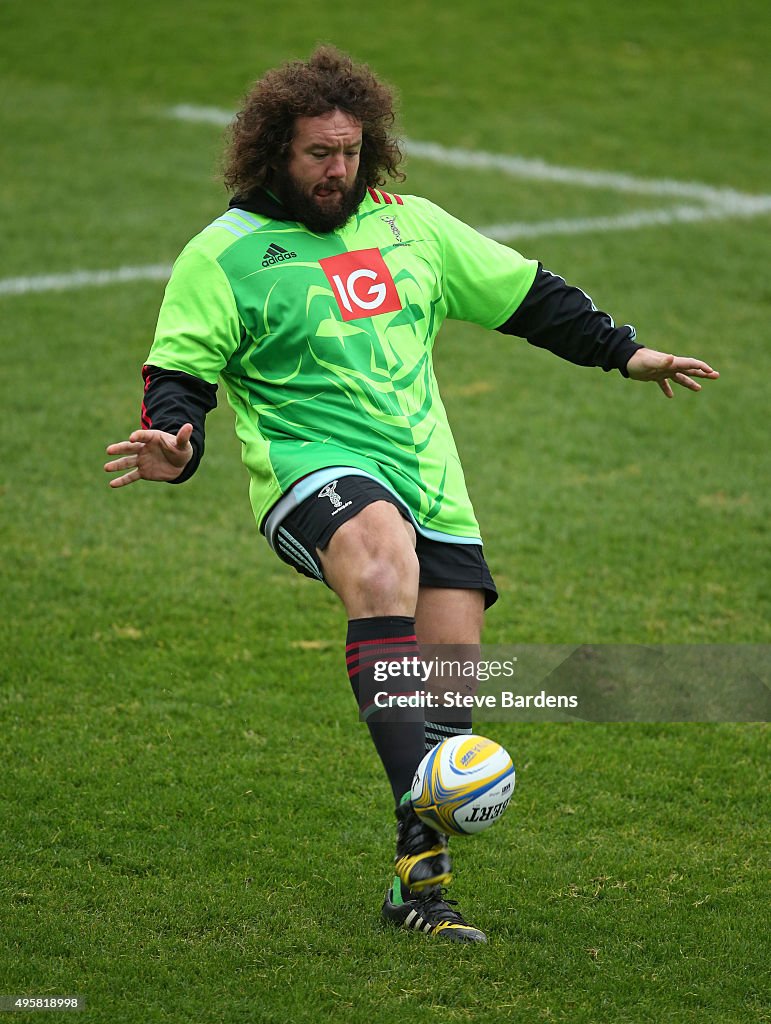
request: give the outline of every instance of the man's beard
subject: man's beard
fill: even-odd
[[[326,184],[325,188],[339,192],[341,196],[341,201],[324,206],[311,194],[301,188],[284,166],[275,171],[271,185],[277,196],[292,218],[303,224],[313,233],[324,234],[341,228],[350,218],[361,202],[367,185],[358,177],[350,188],[342,184],[336,185]]]

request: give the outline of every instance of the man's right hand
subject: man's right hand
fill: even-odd
[[[193,430],[192,424],[186,423],[179,430],[176,435],[158,430],[135,430],[127,440],[109,445],[106,450],[108,455],[123,456],[105,464],[105,472],[131,471],[110,481],[110,487],[117,488],[143,479],[158,481],[171,481],[176,479],[193,456],[193,450],[190,440]]]

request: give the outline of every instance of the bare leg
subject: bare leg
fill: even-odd
[[[343,602],[350,619],[390,615],[414,616],[418,593],[419,566],[415,552],[415,531],[391,502],[379,501],[368,506],[338,529],[325,549],[318,552],[327,582]]]
[[[391,502],[379,501],[367,506],[335,532],[326,548],[318,552],[327,582],[343,602],[349,618],[346,648],[346,662],[353,690],[389,780],[397,804],[411,785],[413,774],[425,750],[425,732],[421,709],[392,707],[381,708],[376,705],[376,694],[389,689],[375,678],[379,662],[409,662],[419,656],[414,618],[418,592],[419,567],[415,549],[415,532]]]
[[[420,587],[416,612],[416,631],[420,644],[458,644],[479,645],[484,613],[484,591],[428,587]]]
[[[483,591],[475,590],[420,587],[416,616],[416,632],[423,657],[428,662],[436,658],[444,662],[478,662],[485,601]],[[438,708],[428,713],[425,725],[425,747],[426,753],[445,738],[472,733],[472,715],[470,710],[455,707],[445,710]],[[475,693],[478,685],[475,676],[463,675],[456,677],[444,674],[431,689],[441,702],[445,693],[457,691],[465,695]]]

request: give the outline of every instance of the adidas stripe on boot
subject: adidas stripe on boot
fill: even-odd
[[[458,911],[453,908],[457,905],[456,901],[445,899],[446,889],[435,887],[415,897],[401,901],[399,886],[396,885],[386,893],[381,913],[384,920],[396,926],[431,934],[450,941],[461,942],[486,943],[487,939],[485,933],[466,922]]]

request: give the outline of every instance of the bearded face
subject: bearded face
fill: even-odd
[[[315,233],[328,233],[341,227],[348,221],[363,197],[365,184],[358,175],[362,140],[361,124],[347,113],[336,109],[322,116],[297,118],[286,164],[276,167],[271,184],[277,195],[291,216]]]

